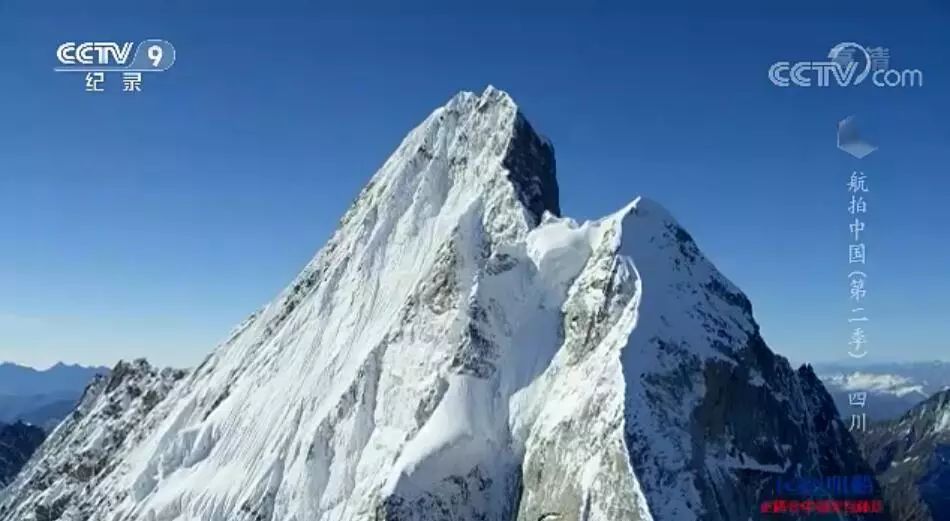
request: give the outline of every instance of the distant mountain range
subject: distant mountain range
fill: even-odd
[[[23,466],[43,442],[47,433],[53,430],[61,420],[72,412],[87,386],[99,375],[109,375],[109,369],[104,367],[88,367],[59,363],[43,371],[12,363],[0,363],[0,489],[12,481]]]
[[[870,421],[881,421],[897,419],[910,409],[933,395],[950,387],[950,362],[938,361],[922,362],[882,363],[837,363],[815,364],[814,369],[832,396],[841,416],[849,416],[854,409],[849,403],[849,395],[862,390],[868,393],[866,406],[860,410],[866,412]]]
[[[883,485],[885,499],[896,519],[903,521],[950,521],[950,389],[935,394],[927,400],[919,404],[896,420],[875,424],[858,439],[867,460],[877,474],[879,482]]]
[[[59,363],[45,370],[40,370],[12,363],[0,363],[0,422],[9,424],[20,421],[38,426],[48,431],[55,427],[58,422],[72,410],[85,388],[96,374],[108,375],[109,369],[105,367],[89,367]]]

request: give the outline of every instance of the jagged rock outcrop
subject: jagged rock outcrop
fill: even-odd
[[[0,499],[2,520],[178,521],[481,520],[744,520],[756,516],[763,491],[776,476],[859,472],[865,468],[829,397],[808,367],[794,371],[786,360],[771,353],[760,336],[749,301],[704,257],[690,235],[658,204],[641,198],[600,220],[582,223],[561,217],[552,146],[535,132],[508,95],[491,87],[481,94],[460,93],[415,128],[357,197],[326,246],[272,302],[248,318],[202,364],[147,413],[134,415],[106,461],[97,462],[86,485],[46,493],[42,463],[32,463],[17,494]],[[82,437],[96,427],[69,424],[56,434]],[[83,454],[82,445],[63,447],[64,455]]]

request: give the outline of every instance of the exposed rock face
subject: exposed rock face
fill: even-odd
[[[46,437],[44,431],[36,426],[18,422],[13,424],[0,424],[0,488],[5,487],[17,474]]]
[[[489,87],[483,94],[461,93],[415,128],[359,195],[329,242],[277,298],[238,326],[230,338],[147,412],[141,393],[120,409],[119,438],[105,461],[93,459],[92,470],[49,492],[43,459],[30,465],[14,494],[4,499],[0,520],[190,521],[469,520],[744,520],[757,517],[762,492],[777,475],[858,473],[866,469],[827,395],[809,367],[796,371],[768,350],[759,334],[748,299],[707,261],[687,232],[656,203],[640,198],[601,220],[581,224],[560,216],[552,146],[535,134],[508,95]],[[63,425],[55,435],[84,440],[96,425]],[[82,461],[83,445],[60,444],[72,471]]]
[[[873,425],[860,438],[862,449],[884,488],[885,499],[892,508],[896,521],[950,521],[950,389],[936,394],[912,409],[898,419]]]

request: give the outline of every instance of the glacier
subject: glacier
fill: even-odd
[[[691,237],[661,205],[641,196],[600,220],[580,223],[561,215],[553,145],[534,130],[509,94],[489,86],[483,93],[460,92],[413,129],[355,199],[329,241],[275,299],[246,319],[199,366],[185,373],[153,368],[143,361],[127,364],[88,389],[76,413],[60,425],[13,483],[0,493],[0,521],[65,521],[610,520],[742,520],[754,518],[763,492],[775,476],[861,473],[867,467],[811,367],[794,368],[764,345],[748,299],[707,260]]]

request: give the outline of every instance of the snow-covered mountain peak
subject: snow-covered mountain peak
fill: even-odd
[[[431,211],[441,204],[452,203],[450,196],[483,194],[505,200],[509,188],[530,213],[532,222],[537,223],[545,210],[559,215],[558,190],[552,146],[536,134],[508,93],[490,86],[480,95],[470,92],[461,92],[433,112],[419,125],[411,131],[366,187],[351,211],[367,206],[388,206],[394,201],[410,197],[410,202],[426,196],[425,202]]]
[[[764,345],[747,299],[704,257],[690,235],[659,205],[641,197],[604,219],[580,223],[560,215],[553,148],[535,132],[508,95],[489,86],[482,94],[460,93],[414,128],[351,205],[333,236],[283,292],[241,324],[200,366],[173,386],[121,437],[82,482],[65,481],[38,494],[27,481],[18,481],[0,499],[0,521],[58,519],[171,521],[490,520],[633,520],[748,519],[756,510],[757,492],[770,477],[789,471],[838,474],[859,470],[854,447],[817,379],[800,376]],[[96,431],[89,423],[72,423],[57,435],[78,440]],[[56,467],[57,455],[47,451],[24,472]],[[118,398],[110,392],[89,406]]]

